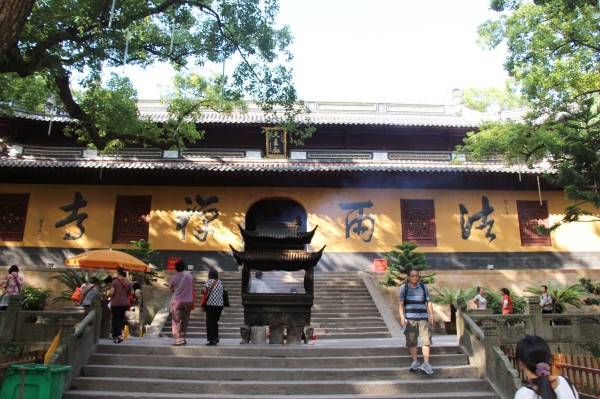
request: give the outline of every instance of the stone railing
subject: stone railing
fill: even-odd
[[[76,317],[66,317],[59,320],[60,334],[59,344],[57,349],[50,360],[49,364],[60,364],[72,366],[72,370],[65,376],[65,387],[68,387],[73,377],[79,375],[82,368],[96,349],[100,336],[100,328],[102,316],[100,306],[95,306],[80,323]]]
[[[101,312],[99,306],[94,307],[84,318],[83,308],[66,311],[21,311],[21,301],[19,296],[10,296],[7,310],[0,312],[0,344],[17,343],[30,344],[35,343],[39,346],[48,349],[55,336],[60,332],[58,347],[50,359],[49,364],[64,365],[69,365],[74,368],[65,376],[65,387],[68,387],[74,375],[78,375],[81,369],[90,356],[95,350],[100,337]]]
[[[50,343],[59,331],[60,320],[64,318],[75,318],[73,325],[80,321],[83,317],[83,309],[79,310],[65,311],[25,311],[21,309],[21,302],[19,296],[11,296],[9,299],[9,304],[6,311],[0,312],[0,344],[15,343],[28,343],[45,342]]]
[[[489,312],[481,311],[467,311],[461,308],[457,312],[457,333],[459,343],[469,357],[470,361],[479,371],[481,376],[485,376],[492,384],[502,397],[512,398],[517,389],[522,386],[521,380],[518,375],[510,360],[502,351],[501,346],[514,345],[520,341],[524,335],[538,335],[545,339],[551,347],[556,344],[575,343],[579,346],[596,343],[600,327],[600,314],[580,313],[542,314],[537,298],[530,299],[529,306],[530,313],[521,315],[493,315]]]

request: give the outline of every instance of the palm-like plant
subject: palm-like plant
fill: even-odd
[[[551,298],[553,299],[557,313],[563,313],[566,305],[572,305],[582,310],[585,306],[582,300],[587,296],[587,291],[581,284],[567,285],[564,286],[558,282],[555,286],[548,282],[547,287],[548,287],[547,291]],[[541,287],[528,287],[523,290],[538,296],[541,295]]]
[[[51,277],[61,282],[69,289],[60,291],[57,296],[53,298],[52,302],[54,303],[66,301],[70,301],[73,293],[76,287],[80,287],[84,283],[88,282],[91,277],[96,277],[101,283],[107,275],[106,273],[91,270],[79,269],[66,269],[55,276]]]
[[[463,288],[452,288],[448,286],[443,286],[439,287],[431,287],[431,297],[433,302],[439,304],[445,305],[449,305],[450,307],[451,322],[456,322],[456,314],[457,302],[459,297],[463,297],[465,299],[474,297],[476,294],[476,290],[473,288],[461,289]]]

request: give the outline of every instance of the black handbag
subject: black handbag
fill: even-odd
[[[223,290],[223,303],[225,307],[230,307],[229,297],[228,292],[227,290]]]

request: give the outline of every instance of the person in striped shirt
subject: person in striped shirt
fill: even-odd
[[[434,374],[430,364],[430,354],[431,338],[432,334],[431,327],[435,321],[432,302],[426,285],[420,282],[420,275],[418,270],[410,270],[407,274],[408,278],[407,283],[402,286],[399,291],[399,309],[401,325],[404,330],[406,341],[406,346],[409,350],[412,358],[412,362],[410,366],[411,371],[421,370],[427,374]],[[418,359],[418,348],[417,350],[418,339],[421,340],[423,359],[423,363],[419,364]]]

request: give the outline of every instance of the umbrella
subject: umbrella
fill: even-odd
[[[65,265],[81,268],[92,269],[115,270],[119,267],[123,267],[125,270],[139,272],[150,272],[150,267],[146,264],[133,256],[121,251],[115,250],[92,250],[69,258],[65,260]]]

